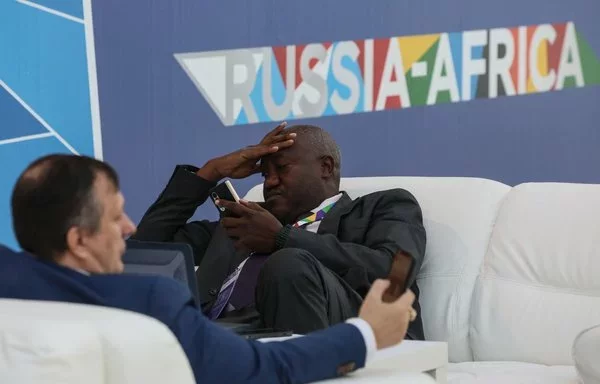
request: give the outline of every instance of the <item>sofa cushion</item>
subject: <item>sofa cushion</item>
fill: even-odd
[[[573,366],[548,366],[528,363],[512,362],[466,362],[457,364],[450,364],[448,370],[448,384],[561,384],[578,384],[577,375]]]
[[[471,300],[475,282],[486,250],[494,221],[501,202],[511,188],[505,185],[491,180],[468,178],[397,177],[342,178],[341,188],[354,198],[376,191],[397,188],[403,188],[412,193],[419,202],[423,211],[427,238],[426,256],[418,277],[418,284],[421,291],[420,300],[426,338],[435,341],[449,341],[449,361],[468,361],[472,359],[468,335]],[[262,201],[262,186],[257,186],[246,195],[247,200]]]
[[[475,292],[471,337],[475,360],[511,360],[553,365],[572,365],[571,347],[578,332],[597,323],[600,318],[600,231],[600,185],[553,183],[530,183],[514,187],[506,198],[499,213]]]
[[[0,379],[0,383],[20,383],[43,384],[57,383],[70,384],[88,383],[92,384],[171,383],[191,384],[195,382],[189,363],[178,341],[165,325],[152,318],[133,312],[97,306],[52,302],[0,299]]]
[[[25,320],[21,317],[13,316],[9,318],[0,317],[0,383],[24,383],[41,384],[62,383],[69,384],[73,383],[105,384],[105,379],[102,351],[102,339],[89,324],[79,324],[75,322],[58,323],[44,318],[29,319]]]

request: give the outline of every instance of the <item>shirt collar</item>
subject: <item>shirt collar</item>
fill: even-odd
[[[340,193],[329,198],[325,200],[317,207],[310,212],[313,212],[314,213],[319,211],[325,207],[331,204],[336,203],[342,197],[343,193],[340,192]]]

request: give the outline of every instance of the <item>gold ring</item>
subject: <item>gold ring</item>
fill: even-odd
[[[409,312],[410,316],[410,322],[414,321],[417,317],[417,312],[412,308],[411,307]]]

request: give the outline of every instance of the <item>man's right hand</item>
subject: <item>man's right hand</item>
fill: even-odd
[[[245,178],[260,171],[259,160],[263,157],[289,147],[294,144],[295,133],[283,133],[287,123],[283,122],[265,136],[259,144],[247,147],[209,161],[201,168],[197,171],[197,175],[202,177],[207,180],[216,182],[226,177],[234,179],[240,179]]]
[[[407,291],[395,301],[390,303],[385,303],[382,299],[383,294],[390,284],[389,280],[376,280],[364,300],[359,313],[359,317],[366,321],[371,327],[375,336],[378,350],[400,343],[405,337],[411,319],[412,305],[416,296],[411,291]]]

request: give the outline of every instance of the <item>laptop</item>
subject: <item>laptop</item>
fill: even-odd
[[[123,258],[124,268],[124,272],[135,274],[149,274],[165,276],[175,279],[188,287],[196,305],[200,308],[200,301],[195,272],[194,265],[193,251],[188,244],[180,243],[169,243],[140,241],[139,240],[127,240],[127,248]]]
[[[195,271],[195,265],[192,248],[188,244],[180,243],[148,242],[130,239],[126,241],[127,247],[123,260],[125,273],[161,275],[175,279],[188,287],[197,307],[201,308],[200,299]],[[236,323],[218,319],[215,323],[238,334],[247,339],[288,336],[292,334],[288,331],[260,328],[256,324]]]

